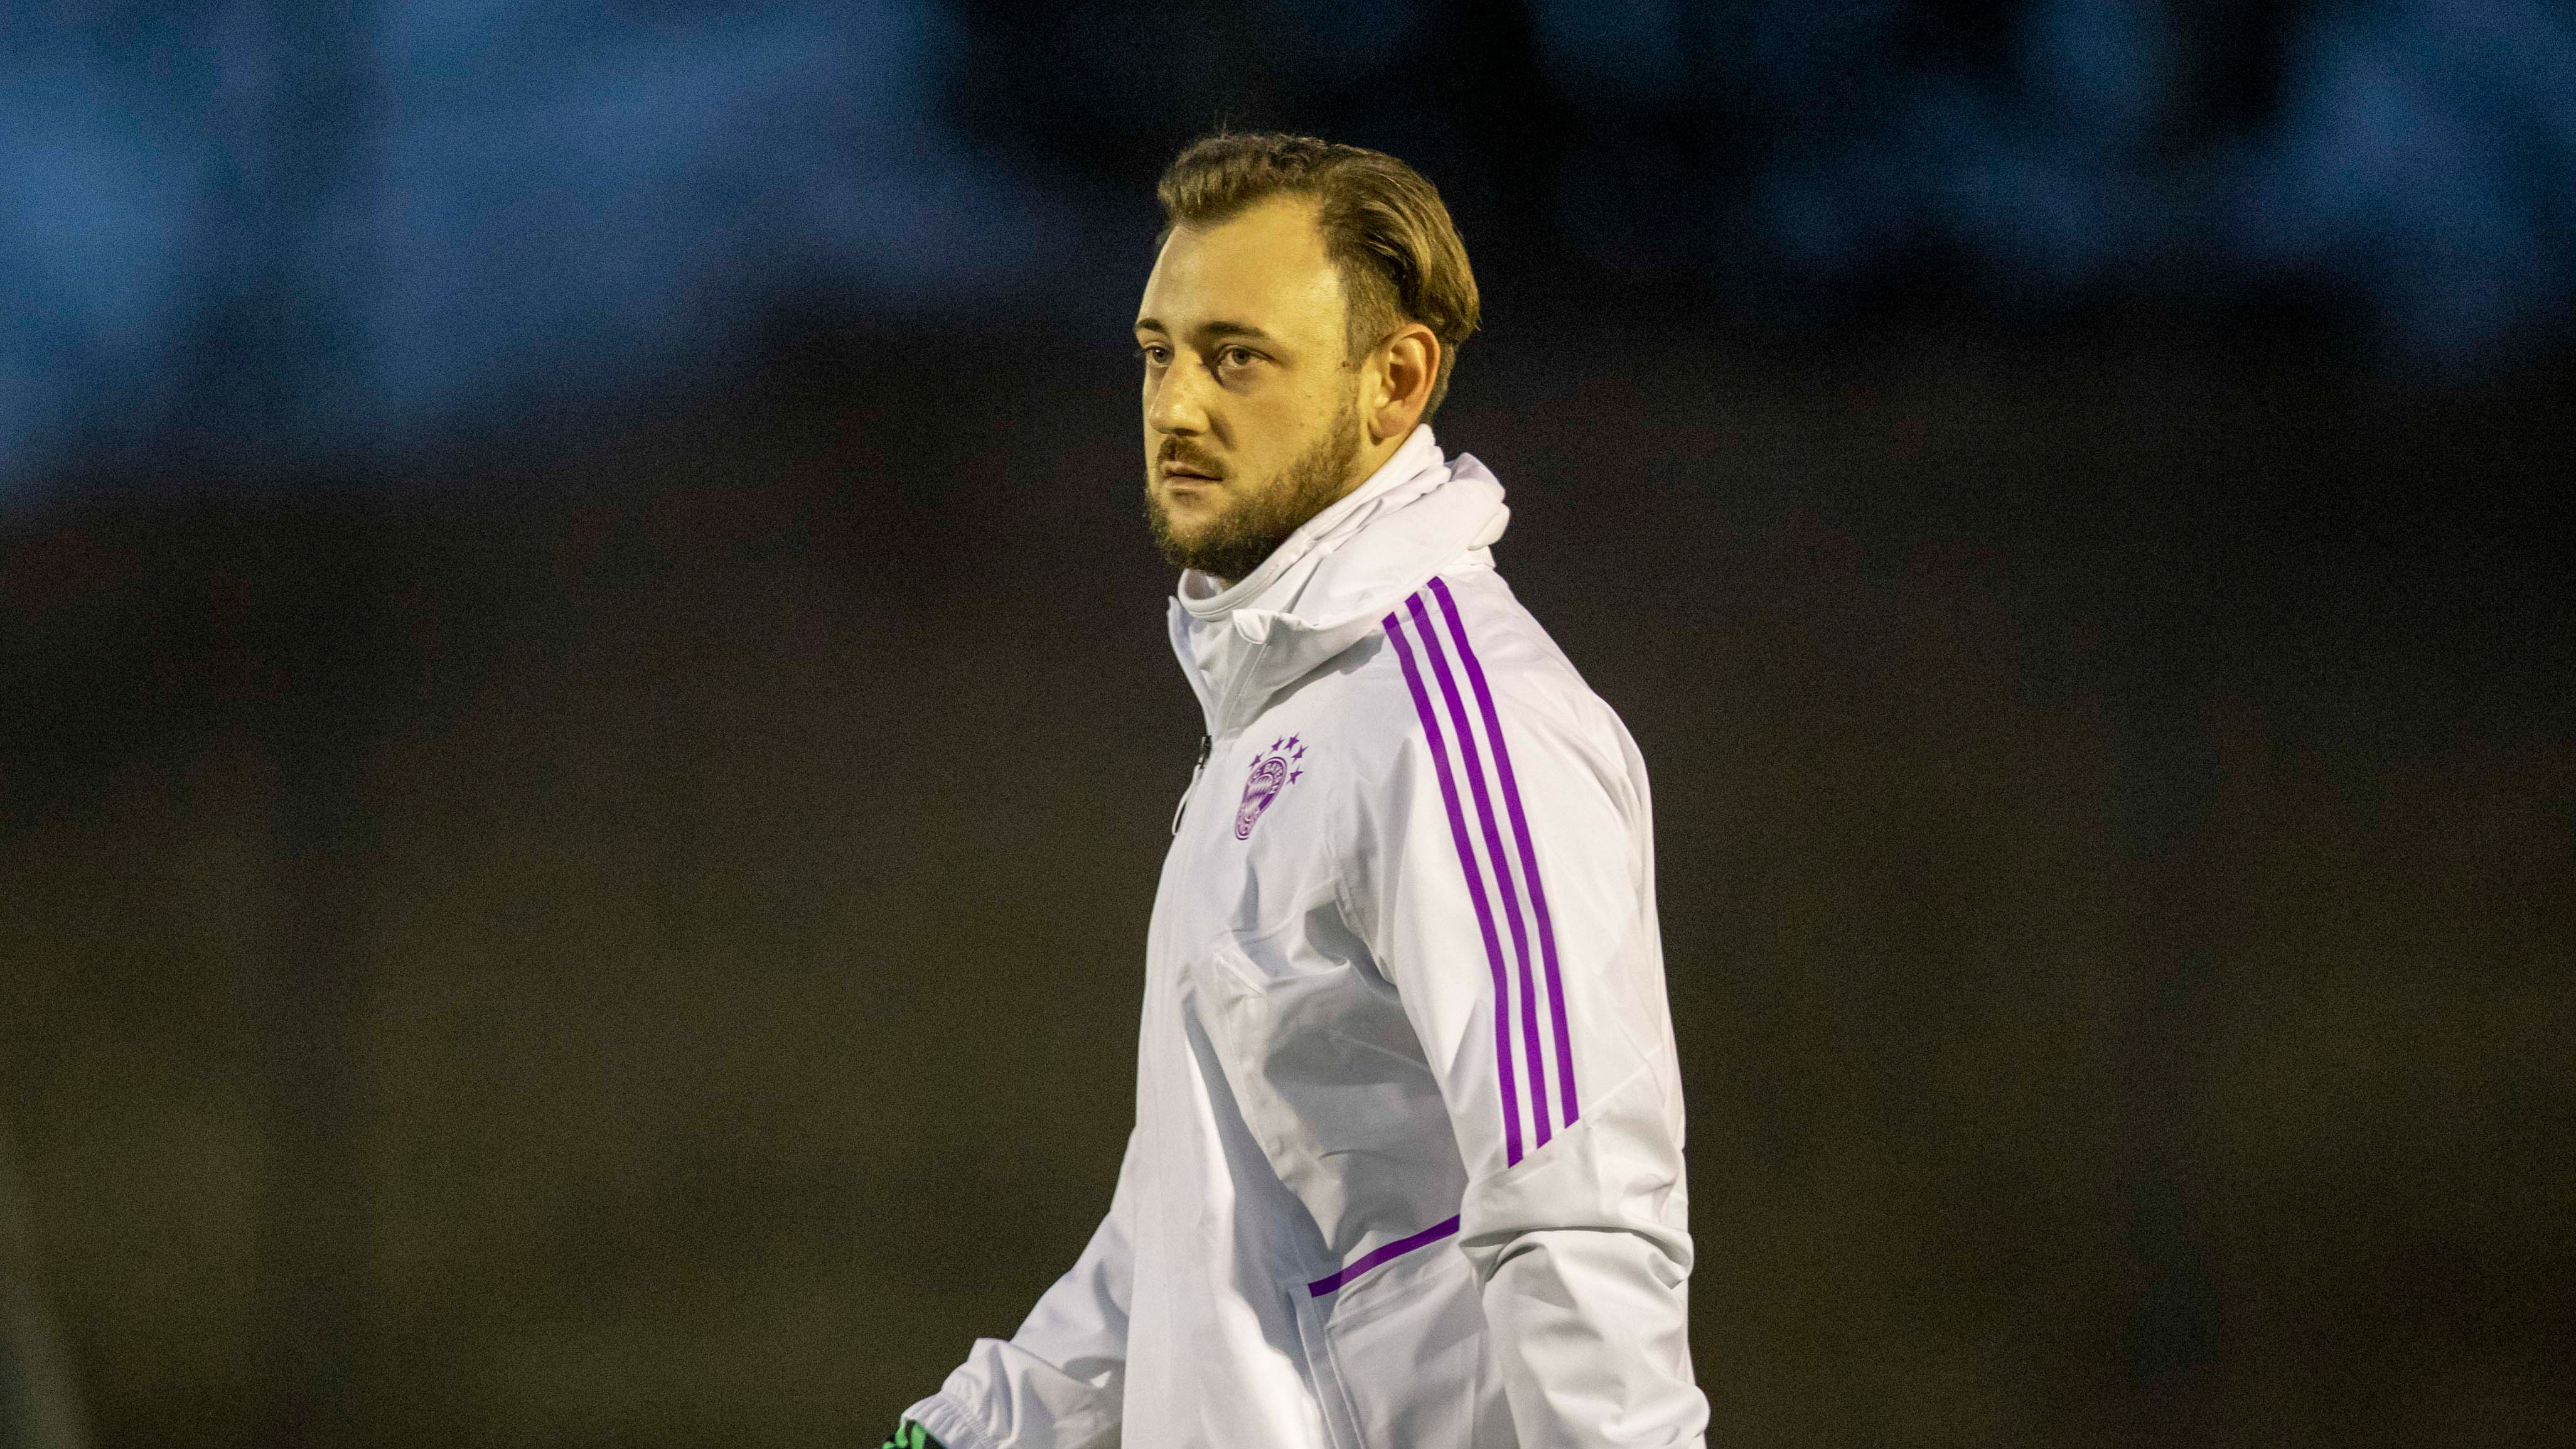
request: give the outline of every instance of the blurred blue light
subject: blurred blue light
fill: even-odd
[[[486,392],[568,377],[620,378],[683,358],[790,283],[894,303],[1005,281],[1036,263],[1027,240],[1044,207],[942,133],[928,88],[949,41],[935,13],[914,5],[798,6],[680,21],[594,40],[578,59],[547,61],[559,39],[536,33],[496,39],[490,26],[461,23],[454,12],[492,13],[492,0],[413,0],[391,29],[390,94],[374,212],[375,279],[361,306],[375,404],[405,423],[433,418]],[[576,6],[524,7],[556,23]]]
[[[179,305],[192,285],[189,250],[202,223],[203,162],[167,124],[155,125],[155,96],[116,86],[112,70],[78,55],[39,55],[0,68],[0,316],[0,477],[35,460],[44,435],[71,414],[148,407],[148,371],[173,344],[184,319]]]
[[[2415,0],[2323,20],[2300,37],[2279,125],[2245,160],[2225,210],[2226,234],[2243,262],[2264,276],[2318,276],[2361,292],[2393,335],[2439,367],[2467,369],[2562,312],[2576,289],[2576,27],[2562,14],[2515,0]]]
[[[2148,140],[2172,104],[2179,75],[2173,39],[2160,8],[2127,0],[2040,0],[2025,11],[2016,38],[2016,66],[2057,127],[2094,140],[2106,148],[2132,147]]]
[[[897,306],[1023,280],[1041,264],[1036,240],[1064,218],[1036,188],[969,149],[939,121],[936,94],[960,40],[930,0],[851,6],[787,3],[639,17],[632,8],[564,0],[399,0],[369,9],[356,53],[314,56],[267,7],[174,17],[175,44],[103,46],[98,23],[18,24],[61,19],[66,8],[15,4],[2,13],[14,42],[0,72],[0,476],[27,476],[78,438],[148,431],[211,334],[252,324],[245,367],[274,367],[297,435],[330,446],[396,446],[510,400],[600,393],[722,353],[748,322],[789,294]],[[296,83],[348,96],[347,135],[278,137]]]
[[[389,447],[723,358],[762,314],[798,297],[901,310],[1063,298],[1032,286],[1071,253],[1066,234],[1136,219],[1067,153],[1043,176],[972,147],[942,114],[969,42],[941,0],[635,7],[601,0],[389,0],[350,9],[277,0],[157,7],[85,0],[0,0],[0,479],[29,476],[82,445],[146,436],[176,408],[218,433],[231,406],[308,444]],[[2576,296],[2576,19],[2551,0],[2352,0],[2293,17],[2278,105],[2215,135],[2169,0],[2024,0],[1991,32],[1909,0],[1536,0],[1523,12],[1549,98],[1573,113],[1553,217],[1526,217],[1629,272],[1692,268],[1820,319],[1957,268],[2007,315],[2040,316],[2115,294],[2159,291],[2224,307],[2287,292],[2330,299],[2379,332],[2399,366],[2470,372],[2556,334]],[[1438,52],[1419,3],[1258,0],[1232,24],[1180,28],[1126,6],[1076,5],[1042,28],[1047,75],[975,77],[986,119],[1049,115],[1074,116],[1119,168],[1273,86],[1330,96]],[[255,375],[230,403],[216,383],[232,370]]]
[[[1956,39],[1956,18],[1889,0],[1757,0],[1693,11],[1645,0],[1599,5],[1540,0],[1532,19],[1554,74],[1591,133],[1562,183],[1561,223],[1598,257],[1616,265],[1676,258],[1785,298],[1799,315],[1822,318],[1863,300],[1892,264],[1955,256],[2005,312],[2071,308],[2116,288],[2247,303],[2287,288],[2344,299],[2403,366],[2449,373],[2490,367],[2552,333],[2576,296],[2576,13],[2535,0],[2387,0],[2318,8],[2293,27],[2282,104],[2260,123],[2224,136],[2190,135],[2177,119],[2193,88],[2168,7],[2159,0],[2029,0],[2013,14],[2006,62],[1981,68],[1918,42]],[[1625,191],[1604,175],[1667,177],[1654,115],[1699,116],[1757,162],[1740,193],[1704,171],[1698,198]]]

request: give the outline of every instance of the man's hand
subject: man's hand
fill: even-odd
[[[946,1449],[941,1443],[925,1431],[918,1423],[903,1421],[880,1449]]]

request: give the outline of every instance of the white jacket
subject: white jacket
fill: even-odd
[[[1234,587],[1186,573],[1169,614],[1174,648],[1202,703],[1213,745],[1183,804],[1150,923],[1134,1126],[1109,1212],[1081,1257],[1009,1340],[981,1339],[938,1393],[907,1412],[952,1449],[1422,1449],[1700,1444],[1708,1412],[1688,1357],[1682,1101],[1659,949],[1646,773],[1629,735],[1505,586],[1486,551],[1508,521],[1501,487],[1472,456],[1446,461],[1426,425],[1360,488],[1313,519]]]

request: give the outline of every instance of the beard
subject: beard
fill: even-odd
[[[1166,505],[1154,494],[1149,477],[1144,511],[1155,543],[1167,563],[1178,569],[1198,569],[1230,584],[1254,572],[1294,531],[1347,493],[1350,469],[1360,450],[1360,427],[1355,392],[1350,406],[1340,409],[1326,434],[1259,489],[1240,492],[1231,506],[1186,538],[1174,532]]]

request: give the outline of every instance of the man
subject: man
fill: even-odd
[[[1137,315],[1148,522],[1180,576],[1169,633],[1207,718],[1201,769],[1181,803],[1149,933],[1135,1122],[1110,1210],[1081,1257],[1009,1340],[980,1340],[939,1392],[908,1409],[897,1443],[987,1449],[1692,1445],[1708,1417],[1687,1353],[1682,1103],[1659,952],[1645,769],[1625,730],[1510,593],[1487,551],[1506,528],[1502,488],[1472,457],[1444,458],[1428,426],[1479,306],[1464,250],[1434,189],[1390,156],[1293,136],[1220,134],[1182,152],[1158,187],[1169,223]]]

